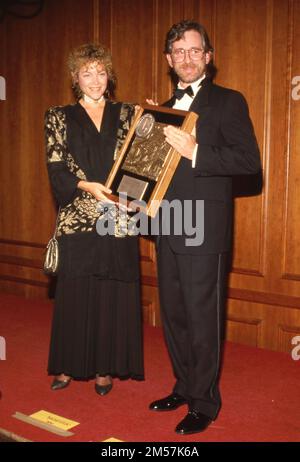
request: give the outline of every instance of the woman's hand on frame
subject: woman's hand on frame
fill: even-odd
[[[77,187],[82,190],[88,192],[94,196],[96,200],[106,202],[113,202],[105,195],[107,194],[111,194],[112,190],[106,187],[102,184],[97,182],[90,182],[82,180],[78,183]]]

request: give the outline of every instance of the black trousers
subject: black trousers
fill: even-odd
[[[170,355],[176,382],[173,391],[178,393],[188,400],[190,408],[196,409],[213,419],[217,416],[221,403],[218,381],[221,359],[221,344],[223,333],[224,311],[226,293],[228,254],[197,255],[175,254],[171,248],[167,237],[163,236],[159,239],[158,254],[158,272],[161,310],[164,332],[168,349]]]

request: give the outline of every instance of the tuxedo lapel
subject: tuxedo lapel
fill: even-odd
[[[199,111],[199,109],[209,105],[209,101],[210,91],[212,86],[212,82],[208,79],[204,79],[202,83],[201,82],[201,87],[191,104],[189,111],[195,111],[195,112]]]

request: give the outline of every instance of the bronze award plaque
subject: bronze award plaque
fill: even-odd
[[[128,200],[140,204],[140,209],[150,216],[154,217],[164,196],[178,164],[181,156],[166,142],[163,128],[168,125],[174,125],[191,134],[198,116],[194,113],[157,106],[143,105],[139,109],[111,171],[106,184],[112,191],[112,199],[118,200],[117,195],[126,192]]]

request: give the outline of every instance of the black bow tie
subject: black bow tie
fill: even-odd
[[[174,95],[178,100],[182,98],[183,97],[185,93],[192,97],[193,99],[194,93],[192,88],[190,85],[184,89],[176,88],[174,91]]]

